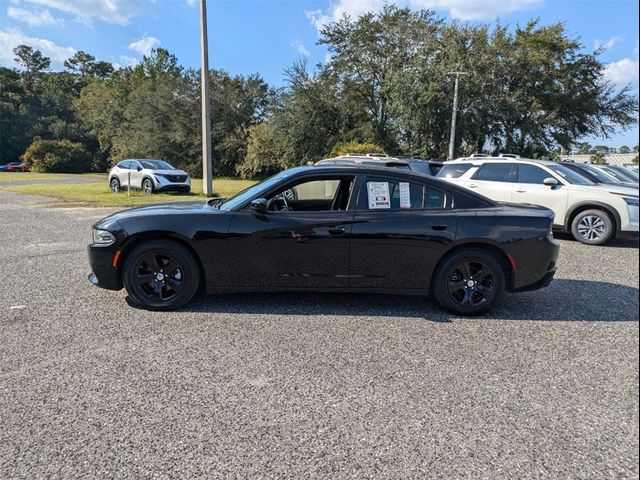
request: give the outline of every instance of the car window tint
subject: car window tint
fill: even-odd
[[[472,167],[472,164],[450,164],[442,166],[438,172],[436,177],[443,178],[459,178]]]
[[[293,187],[292,186],[293,196],[298,200],[322,200],[333,199],[341,180],[317,180],[299,184]]]
[[[125,169],[130,169],[131,167],[131,162],[129,161],[122,161],[121,164],[120,168]]]
[[[518,183],[537,184],[544,184],[545,178],[549,178],[553,175],[534,165],[524,164],[520,164],[517,166],[518,170]]]
[[[513,182],[513,166],[509,163],[488,163],[483,165],[476,173],[473,178],[480,181]]]
[[[443,208],[445,203],[445,196],[443,192],[420,183],[384,178],[369,178],[366,183],[365,188],[365,202],[366,208],[370,210],[387,209],[412,209],[435,208]]]

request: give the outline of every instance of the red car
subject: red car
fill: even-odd
[[[19,162],[14,162],[7,164],[6,169],[7,171],[12,172],[25,172],[29,170],[29,168],[27,164]]]

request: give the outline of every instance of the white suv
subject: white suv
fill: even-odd
[[[162,191],[167,191],[190,192],[191,182],[188,173],[177,169],[165,161],[159,160],[137,159],[127,159],[119,162],[113,167],[109,173],[109,185],[112,191],[117,192],[123,187],[139,188],[148,193],[152,193]]]
[[[615,236],[637,237],[639,228],[639,201],[637,189],[612,185],[595,184],[586,178],[559,163],[508,157],[468,157],[445,163],[437,176],[470,189],[494,200],[502,202],[535,204],[549,208],[555,212],[554,229],[572,233],[575,239],[585,244],[596,245],[604,244]]]

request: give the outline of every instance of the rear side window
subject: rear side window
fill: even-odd
[[[130,165],[131,162],[129,161],[123,161],[118,164],[118,166],[119,168],[124,169],[129,169],[131,168]]]
[[[480,181],[510,182],[514,182],[514,165],[509,163],[486,163],[476,173],[473,178]]]
[[[472,164],[450,164],[442,166],[438,172],[436,177],[443,178],[459,178],[472,167]]]
[[[543,184],[545,179],[553,176],[542,169],[536,166],[527,164],[520,164],[517,166],[518,172],[518,183],[537,184]]]
[[[444,208],[445,204],[445,197],[444,192],[430,187],[424,184],[394,179],[373,178],[369,178],[365,185],[365,205],[368,210],[401,209],[425,209]]]

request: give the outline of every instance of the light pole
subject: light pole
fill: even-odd
[[[200,0],[201,45],[201,112],[202,134],[202,154],[203,186],[203,193],[208,197],[213,195],[212,164],[211,132],[210,121],[210,104],[208,68],[208,49],[207,26],[206,0]]]
[[[453,107],[451,123],[451,127],[448,159],[453,160],[454,153],[455,135],[457,114],[458,98],[458,90],[459,76],[468,74],[465,72],[455,71],[457,72],[448,72],[447,75],[455,75],[455,83],[454,90]]]

